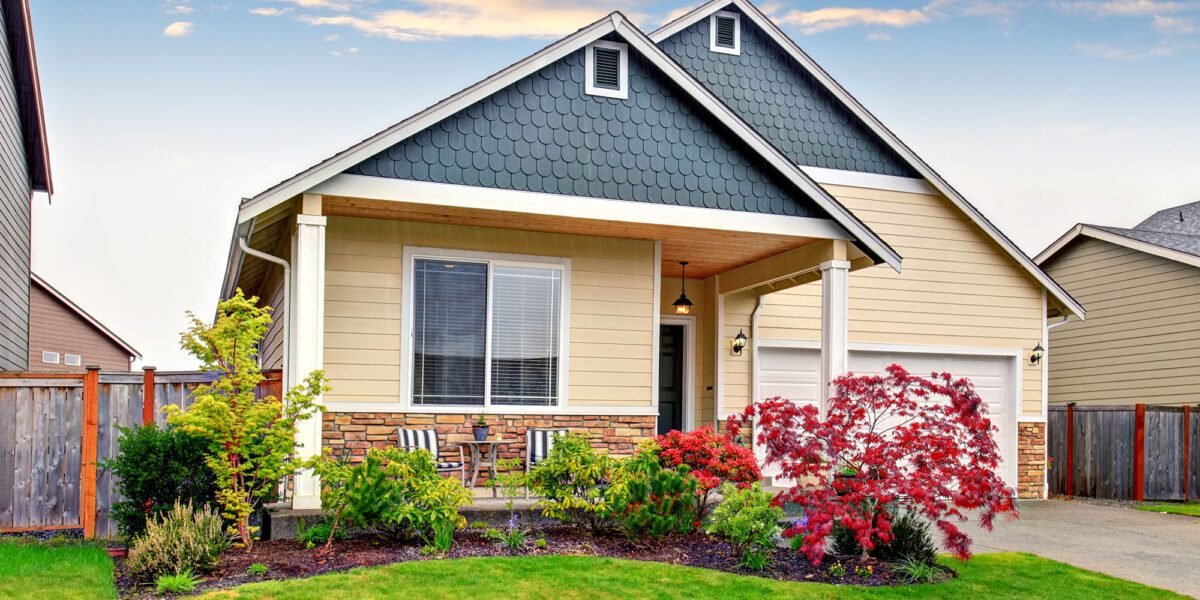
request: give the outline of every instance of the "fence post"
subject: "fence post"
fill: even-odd
[[[1074,483],[1074,416],[1073,414],[1076,403],[1068,403],[1067,408],[1066,441],[1066,492],[1067,496],[1075,496]]]
[[[144,373],[143,392],[143,409],[142,413],[143,425],[150,425],[154,423],[155,409],[155,375],[156,367],[152,366],[147,366],[143,368]]]
[[[1146,407],[1145,403],[1138,403],[1135,407],[1134,471],[1134,500],[1141,501],[1145,499],[1145,429]]]
[[[1191,406],[1183,406],[1183,491],[1184,501],[1187,502],[1190,498],[1190,473],[1191,467],[1190,462]]]
[[[99,366],[89,365],[83,380],[84,385],[82,395],[83,409],[81,467],[81,497],[80,518],[85,538],[90,539],[95,538],[96,506],[96,468],[99,419],[98,403],[99,389]]]

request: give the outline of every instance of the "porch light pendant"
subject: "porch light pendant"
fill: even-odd
[[[686,296],[685,285],[685,278],[687,261],[680,261],[681,269],[681,294],[679,298],[672,303],[675,308],[676,315],[688,315],[694,303]]]

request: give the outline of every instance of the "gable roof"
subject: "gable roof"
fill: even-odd
[[[90,315],[66,296],[49,284],[45,280],[35,273],[30,273],[32,283],[44,290],[114,343],[122,348],[131,356],[139,360],[143,357],[139,352],[109,329],[102,323]]]
[[[39,76],[28,0],[0,0],[4,21],[4,27],[12,72],[28,172],[32,189],[52,194],[53,190]]]
[[[661,27],[649,35],[657,44],[696,22],[730,6],[735,7],[764,32],[860,120],[871,131],[881,139],[939,192],[945,196],[1040,284],[1065,308],[1083,319],[1087,313],[1080,304],[963,196],[926,163],[810,57],[786,34],[755,6],[747,0],[711,0]]]
[[[1039,254],[1036,259],[1039,264],[1043,264],[1080,236],[1090,237],[1178,262],[1200,267],[1200,201],[1158,211],[1131,229],[1096,225],[1078,224],[1059,238]]]
[[[256,216],[341,173],[505,87],[609,34],[616,33],[683,91],[780,175],[782,179],[808,197],[859,243],[865,253],[899,271],[901,258],[898,253],[819,185],[686,72],[619,12],[614,13],[556,42],[480,82],[355,145],[243,202],[239,211],[238,224],[245,224]]]

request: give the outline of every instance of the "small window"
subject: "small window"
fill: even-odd
[[[42,351],[42,362],[50,364],[60,364],[60,354],[56,352],[52,352]]]
[[[627,45],[622,43],[599,41],[588,46],[586,50],[586,94],[623,99],[627,99],[628,75]]]
[[[710,17],[710,51],[736,55],[740,54],[740,15],[732,12],[717,12]]]
[[[82,362],[80,355],[70,354],[65,354],[63,358],[63,364],[69,366],[81,366]]]

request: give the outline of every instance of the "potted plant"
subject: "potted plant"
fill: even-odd
[[[484,415],[481,412],[478,417],[473,426],[473,433],[475,441],[481,442],[486,440],[489,434],[490,427],[486,420]]]

